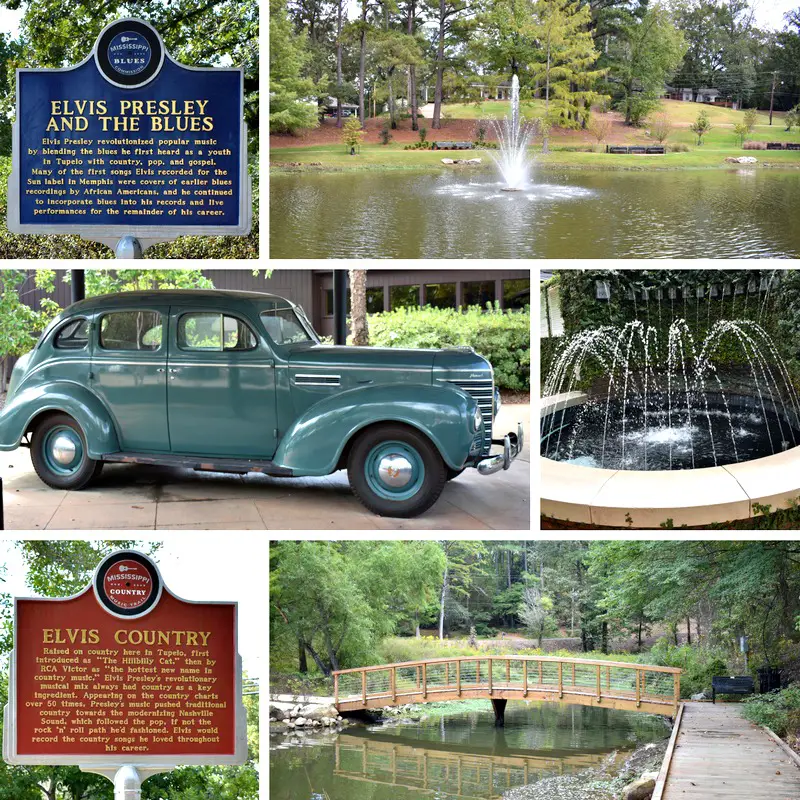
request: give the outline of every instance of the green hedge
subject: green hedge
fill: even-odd
[[[115,256],[111,249],[99,243],[85,241],[76,235],[16,235],[9,232],[6,225],[7,215],[7,185],[11,167],[11,158],[0,156],[0,259],[88,258],[111,259]],[[249,169],[253,182],[253,225],[251,233],[246,237],[227,236],[223,237],[189,236],[180,237],[172,242],[157,245],[147,250],[144,257],[148,259],[168,258],[173,259],[256,259],[259,255],[259,183],[257,159],[252,159]]]
[[[796,739],[800,726],[800,686],[791,686],[785,690],[754,696],[746,700],[742,707],[744,716],[752,722],[768,727],[781,737],[785,737],[789,734],[793,734]]]
[[[419,348],[437,348],[456,345],[469,345],[490,361],[494,369],[496,385],[503,389],[523,391],[530,389],[530,308],[526,307],[525,311],[505,311],[487,304],[485,311],[477,306],[464,310],[430,308],[404,309],[369,316],[370,343],[375,346]]]

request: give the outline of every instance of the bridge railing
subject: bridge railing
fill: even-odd
[[[677,711],[680,700],[680,669],[645,664],[539,656],[466,656],[371,666],[334,672],[335,704],[343,710],[473,697],[537,697],[586,704],[594,701],[615,707],[648,710],[673,716]]]

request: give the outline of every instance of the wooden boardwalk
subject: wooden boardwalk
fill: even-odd
[[[663,795],[664,800],[800,800],[800,767],[763,729],[743,718],[738,704],[686,703]]]

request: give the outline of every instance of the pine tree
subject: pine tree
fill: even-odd
[[[540,49],[540,59],[531,65],[532,76],[543,88],[545,99],[545,111],[544,130],[554,123],[562,127],[585,127],[588,121],[591,105],[604,97],[592,88],[605,73],[603,69],[594,69],[599,55],[590,32],[591,14],[589,5],[581,5],[580,0],[537,0],[535,8],[535,22]],[[548,149],[547,133],[544,137],[544,153]]]

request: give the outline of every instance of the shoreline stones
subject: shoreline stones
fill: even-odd
[[[741,157],[726,157],[725,160],[726,163],[751,164],[758,163],[758,159],[754,157],[750,156],[743,156]]]
[[[270,703],[269,708],[270,733],[279,733],[290,734],[300,730],[311,732],[320,731],[338,730],[350,723],[343,719],[334,706],[313,704],[298,704],[287,710]]]
[[[458,159],[442,158],[441,163],[445,165],[479,165],[483,162],[481,158]]]

